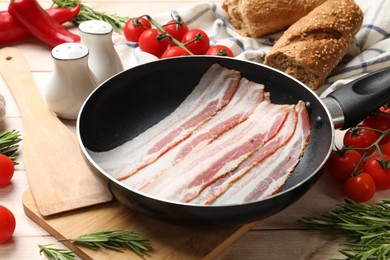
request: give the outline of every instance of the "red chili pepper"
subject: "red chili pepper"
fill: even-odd
[[[13,18],[31,32],[35,36],[39,39],[51,46],[55,46],[67,42],[79,42],[81,38],[77,35],[72,33],[52,18],[39,4],[36,0],[12,0],[8,8],[9,13],[11,14]]]
[[[28,37],[32,35],[29,30],[14,20],[12,16],[10,15],[8,11],[0,11],[0,43],[7,43],[23,39]],[[76,18],[80,11],[80,5],[78,5],[73,8],[54,8],[46,9],[46,12],[59,23],[62,24]]]

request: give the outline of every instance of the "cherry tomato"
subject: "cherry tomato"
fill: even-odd
[[[344,184],[344,194],[349,198],[357,202],[363,202],[367,201],[373,197],[376,191],[376,188],[374,180],[371,175],[368,174],[368,173],[362,172],[361,173],[357,175],[347,179]]]
[[[123,29],[123,32],[127,41],[136,42],[138,42],[139,39],[141,34],[146,30],[151,28],[151,23],[146,19],[142,17],[138,18],[132,18],[127,21]]]
[[[381,150],[383,154],[390,155],[390,141],[388,142],[382,146]]]
[[[185,33],[182,38],[181,42],[186,45],[186,46],[193,54],[198,55],[202,55],[206,53],[210,46],[210,41],[208,35],[203,31],[199,29],[192,29]]]
[[[9,184],[13,176],[14,172],[14,165],[11,159],[7,156],[3,154],[0,154],[0,187],[3,187]]]
[[[171,47],[170,47],[163,53],[162,58],[176,57],[179,56],[186,56],[190,54],[185,50],[182,48],[178,46],[173,46]]]
[[[380,155],[376,155],[376,156],[369,158],[366,163],[364,167],[364,171],[371,175],[375,182],[376,188],[379,190],[383,190],[390,189],[390,168],[389,168],[385,165],[381,165],[381,157]],[[385,164],[390,164],[390,155],[385,154],[384,157]]]
[[[158,57],[161,57],[164,52],[167,48],[169,44],[169,39],[170,38],[165,35],[160,33],[157,29],[153,28],[147,30],[142,33],[139,39],[139,46],[142,51],[147,52],[154,55]]]
[[[188,26],[182,21],[180,19],[178,20],[173,20],[169,21],[166,25],[163,25],[164,30],[171,36],[180,42],[184,35],[184,34],[188,32],[189,30]],[[170,45],[174,45],[171,41],[170,44]]]
[[[369,127],[375,129],[382,131],[386,131],[386,130],[390,129],[390,114],[379,112],[377,113],[369,116],[363,121],[363,126]],[[381,140],[380,144],[383,144],[389,141],[390,141],[390,135],[387,135]]]
[[[350,177],[350,175],[358,164],[361,158],[361,157],[360,153],[354,150],[348,150],[343,153],[338,153],[340,152],[334,151],[332,152],[327,163],[327,169],[329,174],[337,181],[343,183]]]
[[[343,142],[346,147],[361,148],[367,148],[377,140],[378,136],[376,132],[371,130],[366,129],[352,128],[347,131],[344,136],[343,141]],[[366,150],[357,150],[362,156]],[[372,148],[368,154],[370,154],[375,151],[375,148]]]
[[[14,232],[16,224],[15,218],[13,214],[9,209],[5,207],[0,205],[0,244],[4,243],[9,240],[12,236]]]
[[[233,53],[230,48],[227,47],[223,45],[214,45],[207,50],[206,55],[221,56],[225,56],[234,57]]]

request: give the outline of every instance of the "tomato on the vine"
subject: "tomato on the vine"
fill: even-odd
[[[180,42],[184,35],[184,34],[188,32],[189,30],[188,26],[180,19],[176,20],[170,20],[167,24],[163,25],[164,30],[171,36]],[[171,41],[170,45],[174,45]]]
[[[350,175],[358,164],[361,158],[360,153],[354,150],[348,150],[342,153],[337,151],[332,151],[332,152],[327,163],[327,168],[329,175],[337,181],[343,183],[350,177]]]
[[[186,50],[178,46],[174,46],[170,47],[163,53],[162,58],[176,57],[179,56],[186,56],[190,55]]]
[[[231,49],[223,45],[214,45],[207,50],[206,55],[219,56],[223,56],[234,57],[233,53]]]
[[[344,136],[343,141],[343,142],[346,147],[361,148],[367,148],[371,145],[377,140],[378,136],[376,132],[368,129],[352,128],[347,131]],[[362,156],[365,152],[365,150],[357,150]],[[370,154],[375,151],[375,148],[372,148],[368,154]]]
[[[371,175],[375,182],[376,188],[379,190],[385,190],[390,189],[390,155],[384,154],[383,156],[384,161],[381,160],[381,156],[377,155],[368,159],[364,167],[364,171]]]
[[[198,55],[202,55],[206,53],[210,46],[210,41],[208,35],[203,31],[199,29],[191,29],[183,35],[183,37],[181,41],[193,54]]]
[[[7,242],[12,236],[14,232],[16,224],[15,218],[13,214],[9,209],[5,207],[0,205],[0,244]]]
[[[146,30],[151,28],[151,23],[145,18],[141,17],[139,18],[132,18],[127,21],[123,28],[123,32],[125,37],[127,41],[136,42],[138,42],[139,39],[141,34]]]
[[[371,175],[368,174],[368,173],[362,172],[361,173],[357,175],[347,179],[344,184],[344,194],[349,198],[357,202],[363,202],[367,201],[373,197],[376,191],[376,188],[374,180]]]
[[[374,114],[369,116],[364,120],[362,125],[371,128],[376,129],[381,131],[385,131],[389,129],[390,129],[390,114],[389,114],[382,112],[378,112]],[[387,135],[382,139],[380,143],[383,144],[389,141],[390,141],[390,135]]]
[[[3,187],[9,184],[13,176],[14,172],[14,164],[12,160],[7,156],[3,154],[0,154],[0,187]]]
[[[169,37],[162,33],[160,33],[157,29],[153,28],[152,29],[148,29],[142,33],[139,39],[139,46],[142,51],[147,52],[154,55],[158,57],[161,57],[164,52],[168,47],[169,43]]]

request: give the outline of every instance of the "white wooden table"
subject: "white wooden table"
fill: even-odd
[[[341,247],[342,239],[331,233],[315,230],[305,229],[296,222],[299,218],[310,213],[318,214],[333,209],[337,203],[341,203],[342,199],[341,187],[337,186],[325,173],[314,188],[310,190],[307,194],[291,207],[278,214],[260,222],[223,252],[218,258],[223,259],[328,259],[341,256],[336,249]],[[0,190],[0,204],[6,206],[14,213],[17,223],[15,232],[11,241],[0,246],[0,259],[44,259],[39,254],[38,244],[44,244],[57,243],[54,238],[25,215],[22,203],[22,195],[28,186],[23,160],[22,146],[18,160],[20,164],[17,167],[11,184]],[[188,5],[196,1],[187,0],[155,1],[120,0],[114,1],[100,0],[83,1],[83,3],[97,10],[110,12],[129,17],[145,14],[151,15]],[[53,65],[50,54],[51,48],[32,38],[16,44],[4,45],[0,47],[11,46],[19,48],[28,60],[32,72],[38,88],[42,91],[53,70]],[[23,131],[20,114],[13,98],[4,82],[0,76],[0,93],[5,97],[7,104],[7,111],[6,118],[0,125],[1,130],[8,130],[15,129]],[[378,193],[374,199],[378,200],[390,197],[390,191]],[[10,0],[0,0],[0,10],[6,10]],[[43,151],[36,151],[41,154],[42,160],[46,160],[48,155]],[[50,7],[50,1],[38,1],[45,7]],[[339,142],[342,132],[336,132],[336,142]],[[220,5],[222,0],[212,1]],[[69,127],[75,127],[70,122]]]

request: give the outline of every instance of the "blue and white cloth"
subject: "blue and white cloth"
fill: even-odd
[[[390,66],[390,17],[389,13],[390,7],[390,0],[354,0],[361,8],[364,14],[364,20],[361,28],[355,37],[354,41],[342,62],[337,66],[321,88],[316,91],[322,97],[326,96],[337,88],[352,80],[369,72],[373,72],[382,68]],[[282,32],[262,38],[256,38],[244,37],[239,34],[230,23],[227,15],[220,5],[207,2],[200,2],[193,5],[163,13],[152,17],[162,24],[170,20],[172,16],[180,16],[187,25],[191,28],[198,28],[204,30],[208,35],[211,41],[211,45],[222,44],[231,48],[237,58],[240,59],[262,62],[265,56],[277,39],[281,36]],[[157,57],[141,51],[136,43],[131,43],[126,41],[123,35],[114,35],[114,43],[116,48],[126,69],[131,67],[158,59]]]

